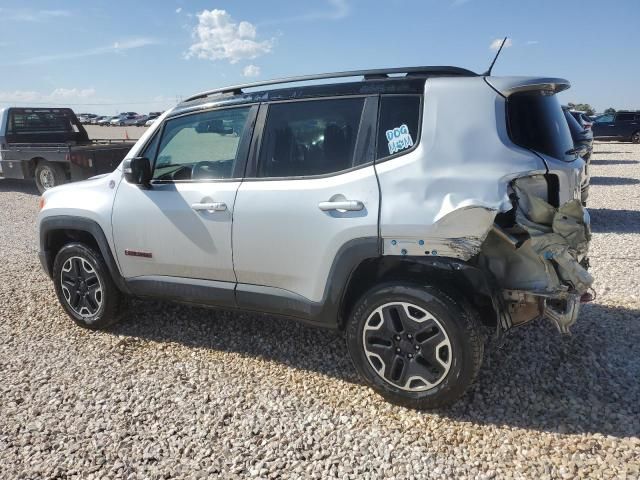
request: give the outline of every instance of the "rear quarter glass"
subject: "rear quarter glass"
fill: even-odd
[[[404,153],[414,147],[418,143],[421,95],[382,95],[380,103],[379,122],[376,159],[382,159],[392,155]]]
[[[556,96],[543,94],[539,91],[517,93],[510,96],[507,102],[507,115],[510,138],[515,144],[564,161],[573,161],[576,157],[564,154],[573,148],[573,142],[570,130],[564,113]]]

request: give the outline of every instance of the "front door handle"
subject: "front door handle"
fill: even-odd
[[[344,211],[359,211],[363,210],[364,206],[363,202],[356,200],[341,200],[339,201],[331,201],[319,202],[318,207],[323,211],[329,211],[333,210]]]
[[[219,212],[227,210],[227,205],[223,202],[212,202],[210,203],[195,203],[191,205],[191,208],[196,211]]]

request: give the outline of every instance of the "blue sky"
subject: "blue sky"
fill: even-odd
[[[503,0],[301,0],[226,1],[222,0],[92,1],[63,1],[51,2],[1,0],[0,11],[0,105],[60,104],[72,105],[75,110],[109,114],[125,110],[144,112],[170,107],[179,97],[224,85],[284,76],[351,69],[419,65],[456,65],[484,72],[495,52],[489,47],[495,39],[508,34],[511,43],[496,64],[493,74],[558,76],[571,80],[572,88],[561,96],[563,101],[586,102],[601,110],[608,107],[640,109],[640,62],[636,59],[640,37],[640,12],[638,0]]]

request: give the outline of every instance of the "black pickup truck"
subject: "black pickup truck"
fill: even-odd
[[[135,142],[115,140],[90,140],[88,134],[71,109],[65,108],[12,108],[0,109],[0,177],[22,179],[34,179],[38,189],[41,193],[50,188],[71,181],[85,179],[92,176],[113,171]]]

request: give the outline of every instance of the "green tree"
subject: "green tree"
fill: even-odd
[[[595,114],[595,110],[591,105],[587,104],[579,103],[580,104],[576,104],[573,108],[578,111],[582,111],[586,113],[588,115],[593,115]]]
[[[604,110],[605,115],[606,114],[615,114],[616,112],[616,110],[614,108],[610,107]]]

